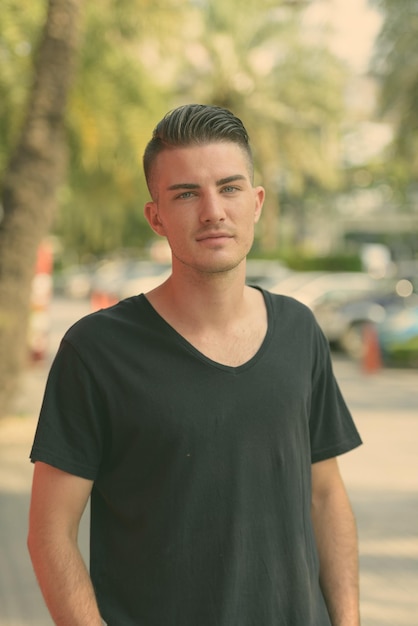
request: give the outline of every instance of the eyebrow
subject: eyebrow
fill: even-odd
[[[241,180],[248,180],[244,175],[237,174],[220,179],[216,181],[216,186],[221,186],[233,182]],[[183,189],[190,190],[199,189],[201,185],[192,183],[177,183],[169,186],[167,189],[168,191],[175,190]]]

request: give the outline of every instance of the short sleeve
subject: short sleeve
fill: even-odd
[[[311,459],[313,463],[340,455],[362,444],[362,442],[351,414],[343,397],[341,391],[334,375],[329,347],[326,339],[318,327],[317,332],[317,355],[313,381],[310,411],[310,425]]]
[[[34,441],[30,456],[32,461],[42,461],[69,473],[88,479],[94,480],[98,473],[106,441],[106,422],[102,396],[93,374],[85,365],[72,345],[64,339],[54,360],[48,378]]]

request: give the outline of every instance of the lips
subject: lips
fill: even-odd
[[[228,232],[218,231],[214,231],[216,232],[206,232],[199,235],[196,238],[197,241],[202,241],[210,239],[232,238],[232,234]]]

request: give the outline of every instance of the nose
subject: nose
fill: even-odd
[[[226,217],[221,196],[217,193],[208,193],[203,197],[201,201],[200,214],[200,218],[201,222],[206,223],[214,223],[224,221]]]

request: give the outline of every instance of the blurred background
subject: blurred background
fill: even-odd
[[[400,626],[417,624],[418,605],[411,600],[418,578],[418,466],[416,458],[418,403],[418,7],[413,0],[249,0],[244,3],[233,0],[103,0],[99,3],[65,0],[2,0],[0,19],[0,525],[0,626],[47,623],[23,548],[30,475],[26,460],[48,368],[61,335],[74,320],[89,312],[155,286],[170,273],[170,253],[164,241],[155,237],[143,217],[143,205],[149,198],[142,171],[142,153],[156,123],[171,108],[192,101],[225,106],[242,118],[250,133],[255,158],[256,183],[266,186],[267,200],[248,264],[247,281],[296,298],[311,308],[330,343],[338,377],[370,446],[345,465],[363,537],[364,626]],[[17,516],[23,516],[19,538],[8,543],[7,531],[14,528]]]
[[[275,0],[250,0],[244,8],[235,0],[106,0],[98,4],[71,0],[73,14],[58,0],[49,5],[43,0],[33,0],[28,10],[23,0],[4,0],[0,18],[0,165],[3,217],[0,227],[0,295],[13,314],[13,301],[22,309],[30,297],[29,348],[33,358],[41,358],[48,324],[46,303],[52,293],[92,298],[93,309],[142,289],[139,278],[162,278],[170,258],[163,241],[156,241],[141,212],[148,195],[142,171],[142,153],[154,126],[167,110],[185,102],[206,102],[228,107],[244,120],[252,139],[256,165],[256,182],[266,187],[267,199],[252,253],[253,259],[264,260],[268,286],[279,291],[291,290],[297,298],[296,284],[277,286],[285,272],[362,272],[374,278],[372,298],[355,312],[340,309],[349,294],[317,291],[312,307],[321,307],[320,320],[332,342],[358,354],[358,338],[364,322],[380,323],[395,309],[402,312],[380,338],[385,354],[396,350],[395,360],[417,364],[416,291],[418,248],[418,18],[415,2],[394,3],[389,0]],[[61,3],[61,16],[69,21],[66,39],[72,42],[66,56],[41,48]],[[59,157],[66,162],[58,176],[54,171],[58,157],[47,162],[49,144],[52,153],[53,117],[62,122]],[[0,346],[11,355],[10,345],[19,343],[26,319],[6,337],[8,324],[0,325]],[[68,80],[55,86],[64,102],[54,101],[41,78],[49,70],[52,82],[68,73]],[[17,192],[40,169],[50,196],[41,193],[39,185],[27,185],[26,196]],[[364,275],[350,287],[350,296],[368,295]],[[19,370],[20,364],[0,369],[0,389],[14,386],[7,380],[7,370]],[[19,226],[9,227],[10,215],[19,216]],[[387,337],[400,324],[400,337]],[[35,271],[35,280],[28,291],[30,271]],[[32,157],[32,171],[24,166]],[[50,107],[42,109],[49,96]]]

